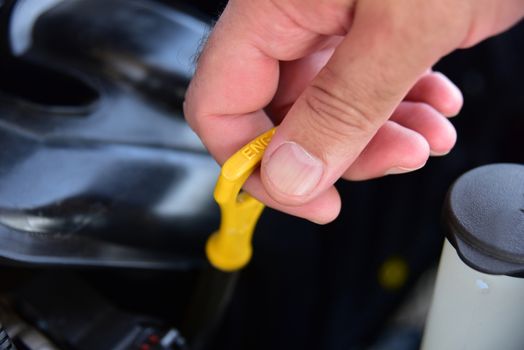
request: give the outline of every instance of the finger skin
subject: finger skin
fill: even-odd
[[[348,180],[364,180],[378,177],[394,173],[403,173],[416,170],[424,166],[429,156],[446,155],[452,148],[456,141],[456,132],[452,124],[444,116],[427,104],[403,101],[395,111],[389,121],[384,124],[352,165],[345,172],[342,177]]]
[[[362,6],[356,8],[353,26],[343,42],[338,46],[327,64],[298,99],[280,125],[262,160],[262,181],[272,197],[283,204],[294,205],[306,203],[335,182],[355,160],[422,74],[438,59],[440,54],[459,42],[450,43],[436,35],[434,39],[421,42],[417,35],[406,36],[406,26],[413,26],[413,17],[402,17],[400,21],[391,21],[397,14],[398,8],[394,6],[377,6],[377,2],[361,2]],[[271,163],[272,158],[277,150],[282,150],[281,146],[289,142],[300,145],[306,154],[317,159],[322,172],[317,183],[307,182],[307,190],[294,184],[292,188],[283,182],[274,179],[279,172]],[[435,21],[430,8],[425,8],[415,25],[428,26],[427,22]],[[292,172],[293,162],[289,161],[277,167],[285,167],[279,173]],[[372,25],[380,21],[381,26]]]
[[[289,205],[284,205],[276,201],[270,196],[262,185],[259,172],[255,172],[248,180],[244,188],[253,196],[271,208],[284,212],[288,214],[303,218],[318,224],[326,224],[334,220],[339,214],[341,207],[341,199],[335,187],[330,187],[310,202],[297,206]]]
[[[399,173],[400,168],[404,172],[413,171],[419,169],[424,166],[430,154],[430,148],[428,143],[422,135],[395,122],[391,121],[387,121],[378,131],[376,135],[369,143],[357,159],[351,166],[342,176],[344,179],[357,181],[380,177],[394,172]]]
[[[423,102],[431,106],[444,115],[448,117],[452,117],[457,115],[462,107],[463,103],[463,97],[461,91],[445,76],[441,73],[437,72],[433,72],[423,76],[409,92],[405,99],[406,101]]]
[[[331,45],[332,39],[326,39],[308,32],[296,36],[293,30],[288,29],[295,24],[273,8],[266,8],[256,13],[264,15],[248,17],[235,15],[247,11],[240,8],[247,3],[231,1],[217,25],[200,57],[197,70],[187,92],[184,110],[188,123],[201,138],[205,146],[220,164],[247,142],[272,127],[273,123],[263,110],[273,97],[278,86],[279,68],[278,58],[296,58]],[[319,223],[325,223],[334,219],[340,210],[340,199],[334,187],[328,188],[316,199],[302,206],[287,206],[277,202],[268,195],[259,178],[256,174],[248,180],[245,187],[250,193],[271,207]],[[267,16],[280,23],[281,28],[270,34],[271,42],[281,35],[283,43],[292,43],[276,53],[266,54],[272,50],[266,46],[264,50],[256,46],[257,35],[251,36],[254,32],[253,28],[259,26],[253,18],[267,18]]]
[[[279,85],[276,93],[272,101],[265,109],[275,124],[280,124],[280,123],[301,94],[325,65],[331,56],[335,47],[323,50],[302,59],[293,61],[280,63],[280,70]],[[418,80],[408,93],[404,100],[415,102],[424,102],[432,107],[447,117],[452,117],[457,115],[462,107],[463,103],[463,97],[458,87],[451,82],[446,76],[439,72],[433,72],[428,69]]]
[[[422,113],[417,119],[399,111],[405,101],[425,103],[443,116],[451,116],[457,113],[462,103],[461,98],[443,78],[426,72],[436,61],[456,48],[470,46],[507,28],[521,18],[524,10],[523,0],[496,1],[492,0],[428,0],[423,2],[412,0],[287,0],[230,0],[200,56],[195,75],[188,89],[184,110],[189,123],[218,162],[222,163],[241,146],[277,123],[281,123],[263,159],[261,173],[248,181],[245,187],[263,201],[279,210],[320,222],[327,222],[336,216],[340,207],[339,198],[332,185],[341,176],[368,178],[380,173],[379,168],[367,168],[364,164],[380,154],[386,155],[396,136],[399,145],[412,145],[416,150],[400,147],[389,156],[392,164],[401,164],[409,154],[422,154],[430,147],[433,152],[444,152],[452,141],[452,132],[432,113]],[[313,190],[298,197],[282,193],[268,177],[268,165],[274,152],[289,141],[297,144],[322,164],[321,177]],[[281,70],[289,61],[311,62],[298,73],[306,73],[295,79]],[[333,50],[313,64],[312,55]],[[417,155],[417,164],[423,159]]]
[[[271,103],[267,106],[266,110],[275,124],[279,124],[288,112],[291,107],[319,72],[325,65],[333,53],[334,48],[329,48],[310,55],[301,59],[297,60],[280,63],[280,72],[278,89]]]
[[[424,137],[428,143],[432,155],[445,155],[452,149],[455,144],[457,137],[456,131],[454,127],[448,119],[433,108],[425,103],[403,102],[399,106],[395,111],[390,119],[395,122],[418,133]]]

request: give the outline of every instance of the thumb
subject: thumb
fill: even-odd
[[[264,156],[261,173],[264,185],[269,194],[280,203],[291,205],[299,205],[309,201],[333,185],[346,171],[389,117],[421,74],[450,49],[451,44],[442,39],[444,35],[436,30],[432,30],[422,13],[419,18],[422,28],[415,23],[417,17],[408,9],[406,18],[394,5],[390,12],[383,2],[359,2],[362,6],[356,8],[353,26],[326,65],[299,97],[278,128]]]

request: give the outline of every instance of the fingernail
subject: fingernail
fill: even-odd
[[[390,175],[401,174],[411,172],[419,169],[422,167],[412,168],[398,167],[394,167],[386,171],[384,175]]]
[[[318,159],[307,152],[299,145],[293,142],[285,142],[276,149],[271,155],[264,168],[267,178],[276,189],[284,195],[299,196],[303,196],[311,192],[319,182],[323,172],[323,163]]]
[[[442,152],[430,151],[430,156],[438,157],[440,156],[444,156],[450,153],[450,150]]]

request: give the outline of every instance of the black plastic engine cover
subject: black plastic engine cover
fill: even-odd
[[[212,193],[219,168],[183,119],[182,106],[184,93],[194,68],[194,56],[207,29],[206,22],[180,10],[150,1],[92,0],[59,1],[39,16],[30,28],[20,28],[20,19],[11,30],[31,33],[29,49],[17,57],[2,56],[0,67],[0,256],[12,262],[35,264],[136,267],[141,268],[188,268],[202,263],[204,239],[218,226],[218,211],[213,202]],[[26,6],[14,10],[12,16],[25,17]]]

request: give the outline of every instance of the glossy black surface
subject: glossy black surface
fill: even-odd
[[[62,1],[38,17],[32,29],[32,46],[20,57],[2,57],[0,71],[0,256],[15,263],[172,268],[185,268],[202,263],[203,240],[218,226],[217,212],[211,195],[219,169],[182,118],[183,95],[193,70],[193,58],[207,27],[204,22],[171,7],[148,1]]]

